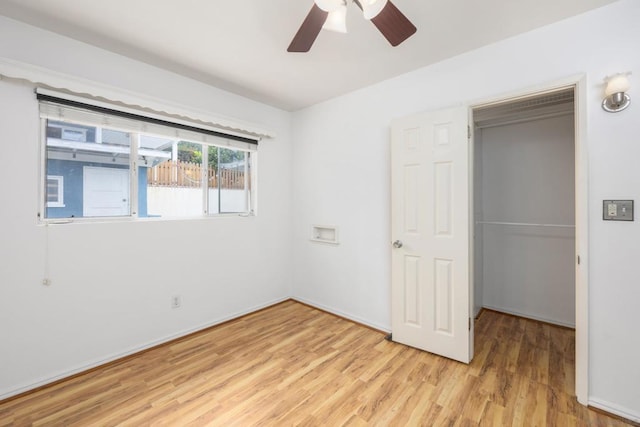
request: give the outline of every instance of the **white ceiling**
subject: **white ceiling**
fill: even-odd
[[[0,0],[0,14],[80,40],[117,53],[143,61],[283,109],[293,111],[512,36],[617,1],[608,0],[392,0],[395,5],[418,27],[417,33],[398,47],[392,48],[371,22],[364,20],[356,5],[350,4],[347,18],[349,34],[322,31],[309,53],[287,53],[286,48],[312,6],[311,0]]]

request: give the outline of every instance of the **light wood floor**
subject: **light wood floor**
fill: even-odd
[[[574,331],[484,310],[476,324],[476,356],[469,366],[384,340],[383,334],[292,301],[281,304],[16,399],[0,404],[0,425],[22,426],[195,425],[242,426],[266,425],[349,426],[379,425],[400,426],[434,425],[621,426],[625,423],[579,405],[574,396]]]

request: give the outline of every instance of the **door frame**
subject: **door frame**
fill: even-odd
[[[576,256],[575,279],[575,381],[575,392],[579,403],[588,406],[589,352],[589,296],[588,275],[589,271],[588,220],[588,176],[587,107],[586,75],[581,74],[519,90],[477,100],[469,103],[469,123],[471,135],[470,156],[473,156],[474,146],[473,123],[473,109],[564,88],[574,87],[575,164],[575,252]],[[474,242],[471,238],[469,242],[470,248],[470,310],[473,306],[474,278],[473,270],[474,258]],[[473,218],[473,157],[470,157],[469,165],[470,189],[470,218]]]

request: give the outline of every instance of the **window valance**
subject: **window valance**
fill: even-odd
[[[17,79],[31,82],[38,87],[41,93],[53,92],[57,98],[79,99],[90,100],[91,105],[100,105],[104,107],[146,116],[165,121],[194,127],[220,133],[258,141],[264,138],[271,138],[275,137],[274,133],[257,125],[226,117],[216,116],[208,112],[194,109],[123,89],[76,77],[6,58],[0,57],[0,76],[7,78]]]

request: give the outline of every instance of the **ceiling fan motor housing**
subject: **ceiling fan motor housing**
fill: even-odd
[[[384,8],[388,0],[360,0],[356,1],[354,0],[363,11],[365,19],[370,20],[379,14]],[[318,7],[324,11],[331,13],[335,11],[341,7],[346,6],[347,2],[346,0],[314,0],[314,2]]]

